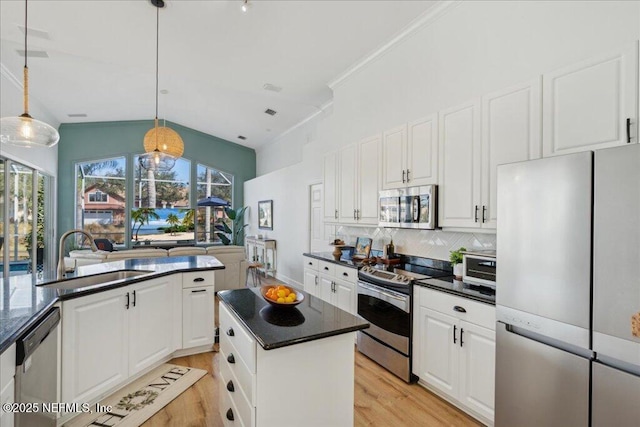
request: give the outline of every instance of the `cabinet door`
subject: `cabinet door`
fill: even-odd
[[[323,174],[324,196],[324,221],[336,222],[338,218],[337,193],[338,193],[337,182],[337,153],[333,152],[325,156],[323,160]]]
[[[495,331],[490,330],[464,321],[460,321],[460,375],[459,400],[465,405],[490,420],[494,419],[495,373]]]
[[[183,289],[182,294],[182,322],[183,326],[182,335],[182,348],[189,348],[193,347],[213,344],[215,339],[215,305],[214,286],[207,287]]]
[[[315,295],[327,302],[333,303],[333,290],[332,292],[334,282],[333,277],[321,275],[319,280],[320,282],[319,288],[320,293]]]
[[[458,389],[459,355],[458,347],[459,329],[455,318],[427,308],[420,306],[419,310],[420,350],[419,370],[418,375],[421,380],[438,389],[452,397],[457,397]]]
[[[335,291],[335,305],[339,308],[352,314],[356,315],[356,305],[355,284],[342,280],[336,278],[334,287]]]
[[[405,158],[406,154],[406,143],[407,125],[402,125],[384,132],[383,141],[382,174],[382,189],[402,188],[406,186],[406,175],[405,166],[406,162]]]
[[[166,356],[172,352],[174,316],[173,301],[173,288],[180,285],[173,283],[173,275],[143,282],[132,286],[131,305],[128,311],[129,319],[129,375],[133,375]]]
[[[75,402],[89,402],[95,397],[128,379],[128,319],[126,305],[126,294],[131,291],[131,286],[124,288],[116,289],[66,301],[63,302],[62,331],[62,401],[70,403]]]
[[[439,151],[440,160],[439,219],[439,227],[479,227],[481,211],[480,200],[481,159],[480,152],[480,100],[468,103],[440,112],[439,119],[440,138]]]
[[[14,403],[14,389],[15,385],[14,381],[13,377],[8,381],[3,389],[0,389],[0,404],[2,405]],[[0,426],[5,427],[13,427],[14,425],[15,417],[13,412],[7,411],[0,409]],[[3,377],[3,383],[5,380]]]
[[[489,94],[482,98],[482,205],[481,220],[483,228],[496,229],[497,209],[496,199],[497,193],[497,165],[541,158],[541,79],[537,78],[529,82]]]
[[[407,181],[409,186],[415,186],[433,184],[437,184],[437,164],[438,160],[437,153],[438,140],[437,115],[435,114],[412,122],[408,124],[408,136],[406,157]]]
[[[319,284],[319,280],[317,271],[310,269],[304,269],[304,291],[312,295],[320,296],[319,290],[318,288]]]
[[[378,135],[362,140],[358,145],[358,190],[357,197],[358,223],[367,224],[378,226],[378,205],[381,176],[381,137]]]
[[[626,144],[629,136],[633,143],[637,143],[637,65],[637,42],[609,54],[587,60],[543,75],[544,94],[543,119],[543,152],[545,157],[550,156]],[[627,118],[631,121],[630,135],[627,134]]]
[[[356,188],[357,184],[356,180],[357,172],[357,145],[351,145],[344,148],[339,151],[338,175],[339,201],[338,210],[339,213],[338,218],[340,223],[356,223]]]

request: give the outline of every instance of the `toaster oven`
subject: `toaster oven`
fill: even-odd
[[[495,289],[496,287],[496,256],[495,251],[480,251],[476,252],[467,252],[463,253],[463,282],[470,284],[489,287]]]

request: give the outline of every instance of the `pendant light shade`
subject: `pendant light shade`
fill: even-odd
[[[141,167],[147,170],[160,171],[166,171],[171,170],[174,166],[178,157],[182,156],[184,149],[184,144],[178,133],[167,127],[162,127],[158,126],[158,112],[159,50],[159,9],[164,7],[164,2],[160,0],[151,0],[151,3],[157,8],[156,25],[156,96],[155,100],[156,112],[154,122],[154,127],[146,133],[143,142],[146,153],[139,157],[139,163]]]
[[[55,128],[43,122],[33,119],[29,114],[28,83],[29,83],[27,59],[28,58],[27,39],[28,28],[27,23],[27,0],[25,0],[25,18],[24,33],[25,37],[24,44],[25,65],[23,71],[23,101],[24,113],[17,117],[4,117],[0,119],[0,143],[5,144],[9,144],[23,147],[40,146],[51,147],[58,143],[59,139],[59,133]]]

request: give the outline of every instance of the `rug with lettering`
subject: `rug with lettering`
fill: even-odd
[[[91,405],[85,404],[78,406],[83,413],[63,425],[70,427],[137,427],[194,384],[208,372],[204,370],[170,364],[163,364],[99,402]]]

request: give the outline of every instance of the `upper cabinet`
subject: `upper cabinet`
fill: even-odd
[[[541,83],[540,78],[486,95],[481,99],[440,112],[440,217],[439,226],[444,227],[466,227],[496,229],[497,165],[540,158],[541,154]]]
[[[325,196],[324,205],[324,221],[345,224],[378,225],[378,193],[380,189],[381,164],[381,135],[376,135],[364,139],[355,144],[348,145],[337,152],[328,154],[324,159]]]
[[[543,153],[545,157],[549,156],[602,148],[637,142],[638,49],[637,42],[609,54],[593,58],[543,75],[544,87],[543,130]]]
[[[438,132],[437,121],[437,115],[432,115],[389,130],[384,133],[383,144],[382,177],[382,189],[402,188],[408,186],[415,186],[433,184],[437,183],[437,136]]]

